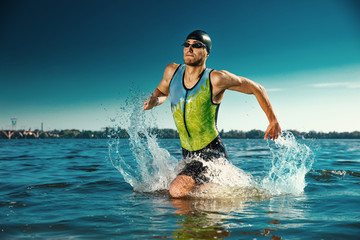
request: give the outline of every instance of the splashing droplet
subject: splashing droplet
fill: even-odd
[[[147,192],[153,192],[168,189],[171,182],[175,177],[176,160],[172,157],[168,151],[159,146],[155,135],[151,134],[151,129],[154,125],[155,121],[148,112],[142,110],[142,106],[144,94],[136,95],[132,90],[132,96],[126,100],[124,111],[118,113],[118,122],[115,123],[113,132],[109,141],[109,156],[112,164],[122,175],[125,181],[129,183],[134,189],[134,191]],[[116,135],[121,129],[125,129],[129,136],[128,142],[129,147],[124,146],[125,141],[121,141]],[[133,158],[129,157],[131,154]]]
[[[284,132],[275,142],[273,146],[268,145],[271,151],[272,159],[271,163],[272,165],[267,176],[265,176],[261,183],[261,187],[269,191],[272,195],[285,194],[299,194],[303,192],[305,187],[306,187],[305,176],[310,170],[314,161],[314,155],[310,148],[304,144],[297,142],[294,136],[291,132]]]

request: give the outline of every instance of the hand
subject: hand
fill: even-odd
[[[270,123],[266,131],[264,139],[265,141],[269,136],[271,140],[276,140],[282,133],[281,127],[277,121],[274,121]]]
[[[152,93],[149,100],[146,100],[144,101],[143,110],[149,110],[158,105],[158,97],[153,93]]]

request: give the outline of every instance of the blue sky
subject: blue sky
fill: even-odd
[[[161,79],[165,66],[171,62],[182,63],[182,43],[188,33],[196,29],[202,29],[209,33],[213,42],[212,52],[207,61],[207,67],[227,70],[235,74],[252,79],[265,87],[283,129],[294,129],[302,131],[360,131],[360,2],[355,0],[305,0],[301,1],[287,0],[268,1],[264,0],[244,1],[144,1],[54,1],[50,0],[24,1],[2,0],[0,6],[0,129],[10,129],[10,118],[17,117],[17,128],[40,128],[43,121],[45,130],[70,128],[98,130],[110,125],[110,120],[124,104],[131,88],[148,93],[154,90]],[[267,119],[253,96],[228,91],[220,108],[218,123],[218,129],[231,130],[266,129]],[[158,126],[174,128],[168,102],[153,111],[159,122]]]

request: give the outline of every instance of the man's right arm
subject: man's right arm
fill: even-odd
[[[150,100],[145,100],[144,103],[143,110],[149,110],[156,106],[160,105],[161,104],[166,100],[169,95],[169,86],[172,78],[175,72],[179,65],[179,64],[172,63],[168,65],[167,65],[166,69],[165,69],[163,77],[157,88],[155,89],[154,93],[152,93],[149,99]]]

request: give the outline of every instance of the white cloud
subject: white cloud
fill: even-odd
[[[265,90],[268,92],[276,92],[285,91],[285,89],[277,88],[270,88]]]
[[[341,87],[352,88],[360,88],[360,82],[330,82],[326,83],[319,83],[311,85],[314,87],[321,88]]]

